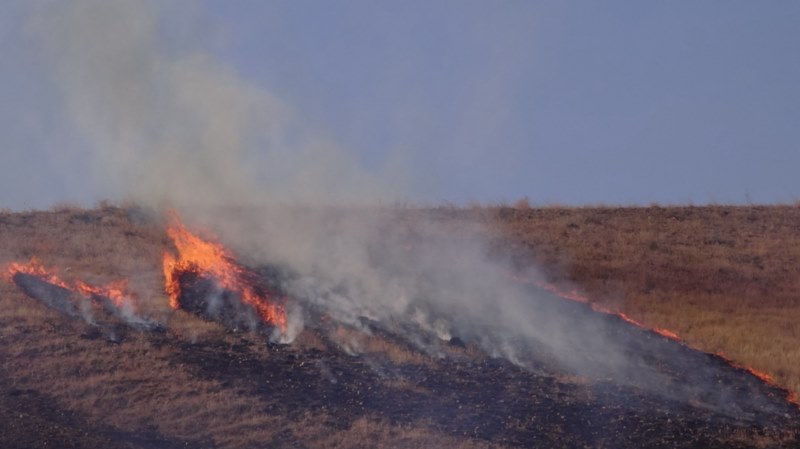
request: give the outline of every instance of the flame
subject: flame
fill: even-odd
[[[102,286],[91,285],[81,280],[76,280],[71,284],[65,281],[58,276],[55,269],[47,269],[35,256],[26,264],[17,262],[13,262],[9,264],[6,270],[6,276],[7,280],[12,281],[14,276],[19,273],[27,274],[38,278],[47,283],[81,294],[82,296],[96,300],[100,297],[107,298],[112,301],[117,308],[121,308],[127,304],[132,305],[131,297],[127,290],[128,283],[127,279],[121,279]]]
[[[685,346],[698,351],[705,352],[700,349],[690,345],[681,339],[677,333],[667,329],[656,327],[650,327],[629,317],[621,311],[615,311],[592,302],[588,297],[582,294],[576,289],[568,290],[564,290],[555,285],[543,281],[533,280],[511,274],[510,279],[515,282],[529,284],[548,291],[561,298],[579,302],[587,305],[594,311],[605,314],[614,315],[626,322],[631,324],[639,328],[654,332],[666,338],[676,341]],[[757,370],[753,368],[738,364],[721,352],[717,352],[713,354],[724,361],[728,364],[733,367],[747,372],[770,386],[783,390],[786,394],[786,400],[790,403],[800,407],[800,397],[797,393],[784,388],[776,384],[772,376],[767,373]]]
[[[56,275],[54,270],[48,270],[43,265],[35,256],[26,264],[17,262],[13,262],[8,265],[6,272],[7,280],[11,281],[14,276],[19,273],[31,275],[49,283],[69,290],[73,290],[71,286],[70,286]]]
[[[130,302],[130,295],[126,293],[128,284],[127,279],[122,279],[110,283],[104,286],[94,286],[86,283],[80,280],[76,281],[76,289],[85,296],[90,297],[98,296],[107,298],[113,302],[116,307],[121,308]]]
[[[286,329],[286,316],[282,306],[273,302],[267,296],[259,294],[246,280],[252,273],[236,263],[232,253],[221,244],[205,240],[189,231],[183,224],[176,213],[172,212],[167,230],[167,234],[172,240],[177,251],[177,256],[165,251],[163,257],[163,269],[165,280],[165,289],[173,309],[179,308],[181,289],[179,279],[180,273],[193,272],[214,279],[220,287],[239,294],[244,302],[255,309],[264,322],[278,326],[284,333]]]
[[[718,351],[713,354],[722,359],[735,368],[740,369],[746,371],[755,377],[770,385],[774,384],[774,380],[772,376],[766,372],[760,371],[751,367],[746,366],[738,364],[731,359],[721,351]],[[792,398],[796,395],[792,392],[789,392],[789,401],[796,403]]]
[[[614,315],[626,322],[640,328],[654,332],[666,338],[677,341],[681,341],[680,337],[673,331],[663,328],[656,327],[651,328],[640,322],[631,318],[624,313],[607,308],[593,302],[586,296],[582,294],[576,289],[568,290],[564,290],[552,284],[542,281],[531,280],[517,276],[511,276],[511,279],[516,282],[530,284],[550,292],[559,297],[588,305],[594,311],[605,314]]]
[[[677,333],[667,329],[656,327],[655,327],[651,329],[657,333],[665,337],[676,341],[680,341],[681,340]]]

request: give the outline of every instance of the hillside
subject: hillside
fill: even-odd
[[[378,321],[363,318],[357,327],[338,321],[313,303],[303,303],[307,326],[289,345],[271,342],[269,328],[238,329],[239,324],[193,313],[190,306],[173,311],[164,290],[163,253],[174,249],[163,220],[135,208],[104,207],[94,210],[67,209],[0,214],[0,263],[25,262],[36,256],[41,266],[56,269],[63,288],[51,278],[8,276],[0,285],[0,356],[4,361],[0,379],[0,414],[2,447],[46,447],[67,442],[74,447],[552,447],[555,443],[568,447],[790,447],[797,443],[800,412],[785,401],[785,393],[727,362],[584,306],[524,285],[537,309],[609,335],[603,337],[644,365],[641,374],[576,374],[552,361],[546,350],[531,349],[533,363],[522,367],[489,354],[466,337],[419,342]],[[732,207],[713,206],[659,208],[448,208],[400,210],[400,222],[413,228],[423,218],[443,225],[454,234],[482,234],[494,252],[510,259],[515,267],[535,266],[547,282],[566,292],[575,288],[605,309],[621,311],[650,327],[670,328],[690,345],[767,373],[781,386],[800,391],[796,322],[800,311],[797,269],[800,252],[800,207]],[[67,288],[79,282],[104,286],[125,276],[136,306],[153,326],[92,304],[70,316],[53,305],[59,296],[74,298]],[[666,395],[636,376],[648,377],[651,365],[675,387]],[[209,287],[182,277],[185,305]],[[715,391],[693,392],[683,386],[697,384],[712,378]],[[253,267],[252,275],[275,279],[275,267]]]

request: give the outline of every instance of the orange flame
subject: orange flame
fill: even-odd
[[[655,327],[651,329],[657,333],[665,337],[673,340],[680,341],[680,338],[677,333],[667,329],[656,327]]]
[[[87,284],[79,280],[76,283],[76,289],[85,296],[90,297],[94,295],[101,296],[110,299],[116,307],[120,308],[130,301],[130,296],[126,294],[128,282],[126,279],[121,279],[110,283],[104,286],[95,286]]]
[[[631,318],[624,313],[607,308],[593,302],[586,296],[580,293],[577,289],[568,290],[563,290],[553,284],[542,281],[531,280],[517,276],[511,276],[511,279],[516,282],[530,284],[542,289],[550,292],[559,297],[588,305],[593,310],[597,312],[610,315],[614,315],[626,322],[640,328],[654,332],[666,338],[677,341],[681,341],[677,333],[667,329],[657,327],[651,328],[640,322]]]
[[[232,253],[221,244],[205,240],[190,232],[182,223],[176,213],[172,212],[167,230],[167,234],[172,240],[177,250],[177,257],[166,251],[163,256],[163,269],[165,280],[165,288],[170,300],[170,306],[174,309],[179,308],[180,288],[179,277],[181,273],[193,271],[212,278],[224,289],[239,293],[243,301],[255,309],[263,321],[278,326],[285,332],[286,328],[286,317],[283,307],[271,301],[268,297],[261,295],[245,280],[250,273],[236,263]]]
[[[86,283],[80,280],[75,280],[71,285],[60,278],[56,273],[56,269],[46,269],[40,261],[35,256],[26,264],[13,262],[8,265],[6,272],[6,277],[10,282],[15,274],[22,273],[34,276],[46,282],[74,292],[76,291],[87,298],[92,298],[96,296],[104,297],[110,299],[116,307],[121,308],[127,302],[131,301],[130,296],[127,292],[127,287],[128,281],[125,279],[115,281],[103,286],[97,286]]]
[[[757,370],[756,369],[735,363],[732,359],[728,358],[725,354],[720,351],[713,353],[718,357],[726,361],[730,365],[736,368],[747,371],[747,372],[763,381],[764,382],[769,384],[773,384],[774,380],[770,374]],[[793,402],[791,398],[794,394],[790,394],[790,402]]]
[[[70,290],[72,290],[72,288],[55,274],[55,270],[47,270],[39,260],[34,256],[27,264],[13,262],[8,265],[6,272],[6,278],[10,281],[14,275],[21,273],[31,275],[39,278],[51,284]]]

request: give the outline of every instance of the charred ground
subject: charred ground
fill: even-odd
[[[4,361],[0,381],[0,417],[4,447],[45,447],[67,442],[75,447],[428,447],[448,445],[458,447],[794,447],[797,443],[800,415],[783,400],[783,393],[717,357],[694,351],[649,332],[626,325],[613,316],[599,316],[580,303],[564,305],[592,320],[610,321],[637,355],[662,345],[674,354],[662,369],[678,383],[689,384],[694,380],[686,368],[697,365],[711,371],[721,389],[765,401],[744,404],[726,415],[702,396],[671,398],[612,380],[591,379],[562,372],[546,363],[524,370],[457,340],[440,345],[436,354],[422,351],[370,321],[357,329],[323,321],[306,329],[292,345],[271,344],[265,332],[240,332],[187,312],[170,312],[164,304],[158,262],[167,243],[161,224],[132,209],[106,208],[91,211],[75,210],[4,214],[0,223],[3,262],[44,255],[48,264],[70,268],[67,274],[104,282],[133,271],[139,292],[153,292],[142,298],[168,327],[164,329],[127,329],[121,338],[33,300],[11,283],[0,284],[0,356]],[[604,267],[614,261],[614,242],[631,252],[630,231],[643,216],[650,227],[639,227],[652,239],[653,228],[666,227],[655,245],[667,254],[680,253],[701,232],[695,227],[703,223],[717,236],[738,227],[725,224],[725,217],[755,214],[770,231],[761,238],[791,247],[799,232],[790,223],[798,208],[729,208],[726,215],[713,208],[578,209],[446,209],[405,211],[409,221],[421,213],[452,224],[457,229],[489,224],[499,249],[515,251],[521,264],[532,259],[545,264],[554,281],[575,281],[601,299],[626,297],[626,280],[640,276],[642,257],[614,279]],[[741,294],[750,291],[737,284],[727,309],[732,323],[739,323],[757,304]],[[658,266],[647,285],[651,292],[670,292],[679,288],[669,284],[668,260],[655,259],[643,266]],[[780,284],[773,292],[766,285],[762,292],[779,298],[787,316],[797,312],[790,285]],[[653,306],[661,315],[639,314],[655,323],[665,315],[681,323],[692,318],[678,305],[671,316],[662,302]],[[685,236],[673,227],[668,216],[688,213],[694,225]],[[592,259],[580,252],[586,247],[605,251],[596,271],[587,271]],[[628,311],[648,310],[640,294],[618,304]],[[593,226],[599,237],[571,238],[583,226]],[[709,273],[709,267],[683,264],[680,273]],[[746,234],[743,261],[758,235]],[[679,290],[696,300],[684,279]],[[109,313],[104,322],[113,329],[117,319]],[[48,287],[27,283],[29,293]],[[771,273],[769,253],[760,262]],[[682,242],[672,250],[664,249],[669,241]],[[603,284],[586,272],[605,275]],[[735,347],[721,347],[728,354],[737,352]],[[655,252],[646,238],[643,249]],[[685,326],[703,326],[702,320]]]

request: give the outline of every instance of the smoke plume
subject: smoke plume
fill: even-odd
[[[158,2],[115,0],[80,0],[72,2],[53,2],[38,10],[30,22],[30,30],[41,44],[45,58],[62,93],[66,112],[85,136],[93,156],[92,174],[118,189],[126,197],[149,206],[178,205],[258,204],[272,201],[331,202],[376,200],[390,197],[378,175],[360,169],[358,161],[325,138],[308,131],[289,106],[267,90],[239,78],[234,71],[202,49],[173,44],[162,34],[169,23],[160,15]]]

